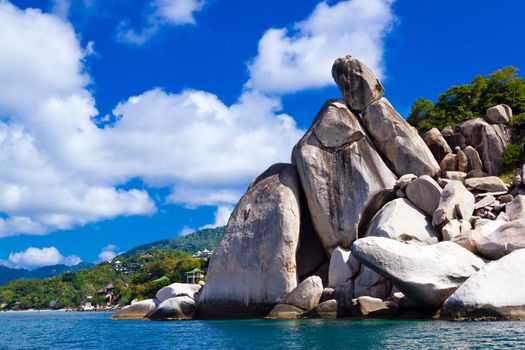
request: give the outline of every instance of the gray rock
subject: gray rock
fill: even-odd
[[[507,191],[507,187],[503,181],[499,177],[495,176],[486,176],[488,177],[476,178],[470,178],[465,180],[465,185],[469,188],[475,190],[487,192],[503,192]]]
[[[381,98],[384,93],[384,89],[382,85],[371,69],[363,63],[349,55],[337,59],[332,66],[332,76],[342,93],[347,104],[353,111],[360,112],[366,108],[371,103]]]
[[[443,175],[443,177],[447,179],[452,180],[462,181],[467,178],[467,174],[465,172],[459,171],[445,171]]]
[[[507,203],[511,202],[514,198],[511,194],[506,194],[499,196],[498,199],[501,203]]]
[[[467,250],[451,242],[442,242],[432,245],[419,245],[407,244],[381,237],[368,237],[357,240],[352,246],[352,253],[360,262],[376,271],[393,282],[406,296],[431,307],[437,307],[449,296],[469,277],[484,265],[483,261]]]
[[[487,122],[480,118],[474,118],[476,119],[471,119],[460,123],[456,125],[456,130],[464,136],[467,144],[472,146],[475,148],[480,144],[482,140],[483,129],[486,125],[490,125]]]
[[[460,181],[451,181],[443,190],[438,208],[436,210],[433,215],[433,225],[437,227],[444,225],[451,221],[451,220],[458,219],[470,220],[474,210],[475,199],[473,194],[468,191]]]
[[[355,258],[351,257],[350,251],[345,250],[339,247],[334,249],[330,258],[329,276],[329,280],[328,287],[334,288],[346,282],[350,279],[356,275],[359,270],[359,264]]]
[[[422,176],[412,182],[407,186],[406,191],[407,198],[418,208],[431,217],[437,208],[441,197],[442,189],[430,176]]]
[[[496,198],[494,196],[490,195],[485,197],[475,203],[474,209],[476,210],[482,208],[484,208],[493,204],[496,202]]]
[[[202,287],[201,285],[197,284],[178,283],[174,283],[170,285],[162,288],[156,293],[156,299],[162,302],[168,299],[174,298],[178,296],[183,296],[185,295],[197,301],[199,297],[199,293]]]
[[[439,165],[440,165],[441,172],[442,171],[457,171],[458,169],[458,160],[456,154],[450,153],[449,153],[445,155],[445,156],[441,161]]]
[[[272,319],[297,319],[307,311],[296,306],[287,304],[277,304],[270,312],[265,318]]]
[[[485,171],[488,175],[496,175],[500,173],[501,167],[501,157],[504,151],[511,141],[512,137],[512,131],[511,126],[499,124],[495,124],[491,125],[485,125],[482,129],[482,134],[481,142],[477,148],[483,163]]]
[[[396,186],[399,187],[400,190],[404,191],[408,185],[410,183],[418,178],[416,175],[412,174],[406,174],[402,176],[396,181]]]
[[[341,285],[334,289],[333,297],[337,301],[338,309],[338,317],[347,317],[351,316],[351,311],[353,303],[352,300],[354,297],[354,281],[349,281],[342,285]]]
[[[502,225],[494,231],[476,242],[477,251],[479,252],[479,255],[487,259],[496,260],[516,250],[525,248],[525,219],[520,219],[509,222]]]
[[[477,153],[476,149],[471,146],[467,146],[463,151],[463,152],[467,158],[467,172],[472,172],[470,171],[477,170],[482,171],[483,167],[483,165],[480,157],[478,151]]]
[[[487,109],[485,117],[486,121],[492,124],[508,124],[510,119],[512,116],[512,111],[509,106],[504,104],[500,104]]]
[[[391,293],[392,287],[392,283],[387,279],[382,276],[375,271],[365,266],[362,266],[361,270],[357,276],[354,281],[354,297],[368,296],[376,298],[384,299],[388,297]]]
[[[444,302],[441,312],[443,318],[486,320],[525,320],[525,279],[525,248],[514,252],[497,261],[487,264],[479,271],[473,275]]]
[[[196,308],[195,300],[189,296],[183,295],[168,299],[162,302],[149,314],[146,317],[151,320],[175,320],[192,319],[194,312]]]
[[[378,154],[361,126],[358,118],[347,108],[336,101],[328,101],[322,108],[309,130],[294,148],[292,157],[298,169],[314,225],[328,254],[337,246],[348,249],[358,235],[360,229],[365,227],[379,208],[393,196],[393,190],[396,179]],[[326,123],[334,127],[353,130],[353,134],[337,148],[327,148],[318,140],[314,131]]]
[[[160,302],[155,299],[148,299],[146,300],[140,301],[133,304],[124,307],[115,313],[112,317],[112,319],[142,319],[147,316],[150,312],[154,310]]]
[[[308,318],[313,318],[332,319],[338,317],[338,304],[335,299],[331,299],[320,303],[314,308],[304,315]]]
[[[462,149],[466,147],[466,139],[461,133],[457,132],[456,132],[449,126],[448,126],[441,130],[442,135],[445,139],[452,149],[454,149],[458,146],[461,150]]]
[[[447,153],[452,153],[452,150],[444,138],[440,131],[436,128],[432,128],[423,135],[423,139],[426,144],[431,152],[438,163],[444,158]]]
[[[510,202],[506,205],[506,213],[508,217],[511,221],[519,219],[525,219],[525,195],[518,195]]]
[[[296,257],[300,226],[300,187],[295,167],[285,164],[278,164],[265,171],[251,186],[239,202],[228,222],[222,239],[211,258],[206,283],[199,300],[199,318],[217,318],[259,316],[265,315],[291,291],[296,287],[298,278],[297,274]]]
[[[525,164],[523,164],[521,173],[522,177],[522,185],[525,186]]]
[[[433,226],[431,221],[407,199],[396,199],[386,204],[373,218],[367,230],[366,236],[372,236],[385,237],[402,241],[415,242],[430,244],[437,243],[439,234]]]
[[[484,237],[488,236],[490,234],[495,231],[500,227],[505,224],[507,224],[507,221],[499,220],[478,219],[474,223],[474,229],[478,232]]]
[[[469,171],[467,174],[467,178],[471,178],[482,177],[486,176],[484,172],[482,170],[478,169],[476,169]]]
[[[373,140],[380,153],[386,158],[393,169],[395,174],[399,176],[407,174],[414,174],[418,176],[426,175],[433,176],[437,175],[440,170],[439,165],[423,140],[419,135],[417,130],[409,124],[400,116],[386,99],[382,98],[381,100],[371,103],[364,111],[362,117],[366,129]]]
[[[328,300],[334,299],[334,288],[331,288],[327,287],[329,288],[324,288],[320,299],[320,303],[321,303]]]
[[[293,305],[300,308],[304,310],[309,310],[316,306],[319,302],[323,291],[323,287],[322,282],[320,277],[316,276],[311,276],[303,281],[294,289],[288,294],[282,303],[284,304]]]

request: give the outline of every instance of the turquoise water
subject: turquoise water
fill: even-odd
[[[382,349],[475,349],[490,348],[503,349],[512,348],[525,349],[525,322],[486,322],[404,321],[303,320],[293,321],[281,321],[259,320],[154,322],[142,321],[109,321],[110,313],[25,312],[21,313],[0,313],[0,349],[142,349],[266,349]]]

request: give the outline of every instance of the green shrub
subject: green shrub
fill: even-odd
[[[511,144],[507,147],[501,157],[501,161],[504,171],[511,171],[522,166],[525,162],[525,143],[522,139],[520,142]]]

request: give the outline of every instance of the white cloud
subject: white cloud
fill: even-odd
[[[56,247],[52,247],[40,248],[30,247],[23,251],[10,253],[8,259],[2,262],[3,265],[13,268],[19,268],[32,269],[45,266],[61,264],[72,266],[81,262],[81,259],[77,256],[73,255],[69,256],[63,256]]]
[[[111,260],[116,256],[118,255],[116,246],[112,244],[108,244],[108,245],[101,249],[101,251],[98,256],[100,262],[110,261]]]
[[[172,25],[196,25],[194,15],[205,7],[205,0],[153,0],[149,6],[149,15],[147,16],[145,25],[140,28],[133,28],[128,20],[121,21],[117,29],[117,38],[124,42],[137,45],[143,44],[157,34],[162,27]]]
[[[186,236],[195,232],[195,229],[192,228],[187,226],[183,226],[183,227],[179,233],[179,236]]]
[[[335,58],[348,54],[360,59],[368,65],[380,76],[383,72],[383,57],[384,37],[390,30],[395,20],[390,6],[394,0],[350,0],[339,2],[331,6],[326,2],[319,3],[307,19],[294,24],[293,29],[273,28],[266,31],[259,43],[258,54],[249,66],[251,77],[246,86],[250,88],[271,93],[288,93],[306,89],[323,87],[333,83],[330,73],[330,68]]]
[[[234,208],[231,206],[219,206],[216,211],[215,214],[215,218],[214,223],[206,225],[200,228],[201,229],[214,228],[226,225]]]

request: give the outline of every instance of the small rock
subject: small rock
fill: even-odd
[[[287,304],[277,304],[270,312],[265,318],[272,319],[296,319],[298,318],[307,311],[296,306]]]
[[[405,192],[409,200],[417,207],[430,216],[432,216],[439,203],[442,191],[441,187],[437,184],[435,180],[430,177],[425,175],[411,182],[406,188]]]
[[[364,296],[354,299],[352,310],[352,317],[393,317],[397,313],[398,307],[397,303],[390,301],[383,301],[382,299]]]
[[[496,202],[496,198],[494,196],[490,195],[488,196],[482,198],[482,199],[475,203],[475,207],[474,208],[475,210],[478,209],[486,207]]]
[[[323,287],[321,278],[317,276],[312,276],[302,281],[295,289],[294,289],[288,294],[282,303],[296,306],[304,310],[310,310],[318,304],[321,297],[323,291]]]
[[[462,235],[466,234],[467,232],[471,230],[471,225],[469,221],[465,220],[460,220],[454,219],[447,224],[442,228],[442,232],[443,240],[447,241],[451,241],[455,238]]]
[[[465,173],[465,177],[468,170],[468,160],[466,155],[463,151],[459,150],[458,150],[456,154],[458,165],[458,171],[463,172]]]
[[[512,111],[510,107],[504,104],[500,104],[490,108],[486,111],[485,120],[492,124],[508,124],[510,119],[512,116]]]
[[[474,147],[470,146],[467,146],[463,151],[463,152],[467,158],[467,172],[478,171],[476,172],[481,172],[482,176],[471,176],[474,177],[483,177],[484,175],[482,171],[483,167],[483,165],[480,157],[479,154]]]
[[[191,319],[196,308],[196,304],[194,299],[186,295],[168,299],[159,304],[151,313],[147,315],[147,318],[151,320],[173,320],[175,319],[180,320],[187,319]]]
[[[426,144],[434,156],[434,157],[438,163],[444,158],[447,153],[452,153],[452,150],[444,138],[440,131],[436,128],[432,128],[423,135],[423,139]]]
[[[320,303],[314,308],[305,314],[303,315],[308,318],[313,318],[332,319],[338,317],[338,304],[335,299],[331,299]]]
[[[142,319],[155,309],[160,302],[155,299],[149,299],[140,301],[130,305],[124,307],[112,316],[112,319]]]
[[[467,177],[467,173],[460,171],[446,171],[445,173],[444,171],[443,177],[450,180],[462,181]]]
[[[451,181],[443,190],[438,208],[436,210],[433,215],[433,225],[436,227],[444,225],[451,221],[451,220],[458,219],[470,220],[474,210],[474,203],[475,199],[473,194],[469,192],[461,182],[457,181]]]
[[[506,194],[499,196],[498,199],[501,203],[507,203],[511,202],[514,198],[511,194]]]
[[[505,184],[499,177],[495,176],[487,176],[489,177],[477,178],[470,178],[465,180],[465,185],[469,188],[480,191],[489,192],[503,192],[509,190]]]

